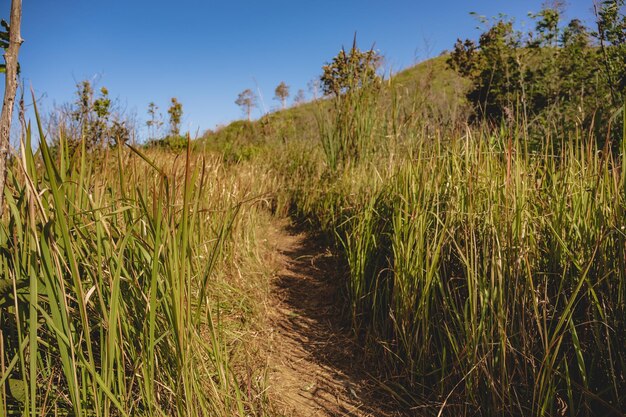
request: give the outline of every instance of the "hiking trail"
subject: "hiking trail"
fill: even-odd
[[[340,303],[344,302],[341,295],[342,275],[345,268],[336,254],[308,234],[298,231],[286,223],[277,223],[271,228],[267,238],[271,251],[271,261],[274,267],[268,308],[267,361],[269,369],[269,398],[281,414],[288,417],[331,416],[397,416],[406,415],[393,410],[390,403],[381,392],[380,386],[370,374],[372,366],[368,366],[363,351],[354,338],[349,323],[342,314]]]

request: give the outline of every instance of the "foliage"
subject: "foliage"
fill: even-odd
[[[597,22],[597,31],[595,34],[599,40],[603,56],[603,69],[609,85],[612,100],[614,105],[618,106],[622,104],[626,98],[626,25],[625,0],[605,0],[600,3],[599,9],[596,8]]]
[[[561,131],[555,133],[563,140],[568,133],[577,129],[596,128],[612,114],[623,102],[618,93],[622,88],[624,69],[624,50],[619,47],[624,31],[623,21],[616,17],[615,7],[606,5],[613,1],[604,2],[599,14],[600,40],[604,47],[599,48],[592,43],[592,33],[577,19],[573,19],[564,26],[561,21],[562,11],[558,3],[532,15],[536,22],[534,30],[526,38],[514,29],[512,22],[500,17],[481,35],[477,44],[470,40],[458,40],[449,58],[449,65],[461,75],[471,80],[472,86],[467,95],[468,102],[474,107],[477,120],[487,120],[493,122],[511,122],[520,116],[531,129],[529,134],[537,140],[554,124],[561,126]]]
[[[84,140],[84,145],[87,151],[102,149],[117,143],[125,143],[131,138],[133,127],[132,120],[121,111],[117,105],[110,99],[108,89],[104,87],[100,88],[96,97],[92,83],[87,79],[76,84],[75,102],[63,105],[51,114],[49,129],[60,132],[60,136],[55,137],[55,147],[59,145],[58,140],[62,138],[72,152],[78,149]]]
[[[242,235],[245,244],[229,253],[255,257],[254,227],[242,219],[258,219],[252,211],[235,217],[249,190],[291,209],[291,214],[334,238],[346,261],[346,307],[356,336],[382,367],[385,390],[424,415],[584,416],[625,414],[626,410],[626,257],[626,108],[619,152],[608,152],[597,140],[609,127],[605,110],[613,110],[611,80],[619,80],[617,39],[605,34],[605,48],[594,46],[588,30],[576,19],[562,27],[558,8],[539,12],[534,35],[526,39],[506,20],[497,21],[477,41],[459,41],[449,63],[472,82],[467,96],[479,117],[467,127],[463,112],[448,111],[457,101],[427,91],[428,85],[462,92],[464,83],[441,83],[442,59],[436,59],[383,85],[375,78],[350,75],[343,86],[330,92],[333,97],[264,117],[257,122],[240,121],[203,137],[203,147],[220,154],[216,159],[189,146],[185,157],[150,148],[148,156],[132,148],[106,149],[104,160],[93,159],[82,149],[73,160],[67,155],[64,135],[58,139],[60,157],[54,162],[44,141],[40,152],[33,155],[28,134],[21,158],[15,158],[6,195],[11,215],[0,229],[1,415],[12,407],[30,415],[258,415],[264,413],[253,386],[262,376],[236,377],[231,358],[244,340],[239,331],[226,331],[223,315],[231,308],[239,323],[245,306],[227,300],[247,297],[216,280],[215,265],[228,251],[229,236]],[[89,117],[107,117],[107,95],[101,91],[98,101],[85,94]],[[530,148],[527,141],[538,125],[544,129],[537,148]],[[228,257],[236,275],[249,277]],[[422,70],[423,81],[409,80]],[[555,136],[566,139],[554,147]]]
[[[522,87],[522,75],[521,58],[519,48],[521,41],[519,33],[514,31],[512,21],[498,20],[495,24],[480,36],[478,46],[472,40],[457,41],[448,63],[462,75],[472,79],[472,87],[467,94],[468,101],[475,107],[477,113],[481,118],[498,119],[517,110],[518,100],[518,94]]]
[[[286,101],[289,96],[289,86],[284,83],[286,82],[282,81],[281,82],[276,88],[275,91],[275,99],[281,102],[282,109],[284,110],[286,107]]]
[[[339,170],[330,171],[326,148],[302,141],[288,141],[272,150],[273,170],[282,173],[286,195],[298,218],[334,237],[348,264],[346,309],[350,312],[355,333],[387,371],[385,388],[425,415],[587,416],[620,415],[626,411],[625,322],[626,245],[624,152],[626,140],[622,141],[621,156],[602,150],[592,132],[577,132],[553,154],[552,133],[545,136],[539,153],[527,147],[525,125],[520,121],[494,127],[487,124],[446,129],[417,115],[409,116],[395,110],[396,104],[379,98],[357,108],[352,116],[374,126],[363,147],[376,150],[352,159]],[[328,120],[341,120],[343,109],[328,105]],[[376,147],[380,138],[387,138],[386,147]]]
[[[624,304],[626,248],[624,209],[626,130],[619,152],[606,152],[594,129],[565,131],[554,120],[581,117],[575,106],[581,83],[601,82],[601,74],[579,68],[600,56],[579,21],[560,27],[558,36],[536,37],[532,46],[520,37],[519,61],[501,46],[502,35],[484,41],[495,58],[511,56],[512,76],[517,68],[528,106],[541,108],[534,120],[545,117],[545,134],[536,148],[527,145],[532,126],[513,107],[511,119],[504,113],[502,123],[457,124],[426,110],[436,102],[423,85],[441,85],[439,59],[390,80],[390,88],[361,89],[299,108],[316,112],[320,142],[300,140],[303,129],[296,128],[289,138],[268,138],[264,154],[251,156],[242,166],[257,165],[280,176],[280,199],[288,201],[295,217],[334,238],[348,265],[346,310],[350,313],[355,334],[386,371],[384,388],[424,415],[586,416],[623,414],[626,367]],[[555,76],[546,69],[538,70],[544,59],[558,64],[554,71],[566,73],[569,64],[577,70],[553,89],[526,88]],[[410,81],[419,71],[425,74],[426,84]],[[524,102],[511,90],[510,102],[521,107]],[[607,119],[600,119],[598,132],[606,133]],[[555,138],[561,135],[567,139],[554,146]],[[599,97],[609,98],[607,87]],[[546,42],[558,42],[554,49]]]
[[[170,136],[180,136],[180,127],[182,118],[183,110],[182,103],[179,102],[177,98],[171,98],[171,103],[168,112],[170,120]]]
[[[342,49],[332,62],[322,67],[323,73],[320,79],[324,94],[331,95],[330,106],[323,103],[317,103],[316,115],[321,143],[325,154],[328,167],[333,171],[346,166],[352,162],[358,162],[362,155],[372,150],[369,146],[372,142],[377,118],[373,117],[377,109],[377,103],[382,85],[382,81],[376,72],[382,58],[372,49],[364,53],[358,49],[355,36],[352,48],[348,54]]]
[[[10,217],[0,224],[0,388],[0,415],[147,416],[201,416],[264,415],[262,397],[256,390],[257,374],[248,374],[246,383],[233,372],[235,353],[229,327],[240,337],[241,326],[233,327],[250,308],[233,286],[221,278],[218,269],[233,263],[234,229],[246,230],[256,217],[254,207],[241,208],[240,201],[249,199],[237,175],[215,182],[208,172],[224,172],[219,158],[187,152],[183,157],[152,149],[146,154],[132,147],[105,148],[101,159],[84,150],[85,141],[74,156],[67,154],[63,136],[59,140],[59,157],[54,160],[44,139],[37,154],[32,152],[30,127],[20,152],[9,171],[6,193]],[[235,321],[229,317],[231,309],[237,309]],[[241,209],[246,216],[236,216]]]
[[[320,78],[322,91],[326,95],[339,96],[353,89],[366,85],[371,85],[379,80],[377,72],[382,60],[381,56],[373,48],[364,52],[358,49],[355,36],[352,47],[348,53],[343,47],[336,56],[328,63],[322,67],[323,73]]]
[[[251,119],[251,110],[256,106],[257,102],[257,98],[253,91],[249,89],[246,89],[240,93],[234,103],[241,107],[244,112],[247,116],[247,120],[250,121]]]
[[[171,134],[159,139],[154,139],[147,142],[147,147],[154,147],[166,149],[173,152],[178,153],[184,151],[187,147],[187,137],[182,135],[173,135]]]
[[[562,32],[558,60],[558,84],[559,102],[563,113],[578,116],[587,125],[594,109],[601,109],[603,105],[602,84],[597,81],[596,73],[598,69],[597,64],[592,63],[598,59],[597,51],[591,47],[591,35],[586,27],[577,19],[572,19]]]
[[[6,50],[9,46],[9,26],[7,22],[3,19],[0,22],[2,29],[0,29],[0,47],[4,50]],[[6,64],[0,64],[0,73],[5,73],[6,71]]]
[[[162,115],[158,112],[159,108],[154,102],[150,102],[147,111],[149,118],[146,122],[146,126],[148,127],[149,131],[149,135],[148,140],[156,140],[160,134],[161,129],[164,123],[162,119]]]
[[[6,20],[2,19],[0,21],[1,30],[0,28],[0,47],[3,51],[7,50],[9,46],[10,36],[10,28],[9,24]],[[0,63],[0,73],[6,73],[6,63]],[[19,76],[20,73],[20,66],[18,61],[17,68],[17,72]]]
[[[371,151],[374,144],[375,128],[378,120],[375,116],[379,96],[377,83],[368,86],[362,85],[358,88],[349,88],[346,93],[334,98],[330,107],[318,102],[316,115],[319,129],[319,135],[329,169],[333,171],[346,167],[351,163],[356,163],[367,153]]]

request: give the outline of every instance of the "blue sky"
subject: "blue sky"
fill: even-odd
[[[386,58],[386,67],[398,70],[451,48],[457,37],[478,37],[477,21],[469,12],[493,17],[502,12],[529,26],[528,12],[540,10],[542,1],[504,0],[467,1],[457,0],[424,1],[316,0],[255,0],[208,1],[116,0],[41,0],[24,2],[22,34],[25,41],[20,52],[22,75],[27,87],[33,86],[45,112],[55,105],[73,100],[75,83],[84,79],[96,80],[96,86],[105,86],[128,112],[135,112],[141,123],[145,122],[147,104],[153,100],[165,115],[170,98],[177,97],[184,105],[183,130],[194,133],[244,117],[234,101],[239,93],[247,87],[262,94],[265,109],[270,110],[279,104],[273,99],[275,86],[282,80],[291,86],[292,97],[300,87],[310,96],[306,83],[320,74],[322,65],[333,57],[343,45],[349,46],[356,31],[360,48],[368,48],[373,44]],[[591,0],[570,0],[566,17],[581,17],[591,23]],[[1,16],[8,16],[8,2],[2,2]]]

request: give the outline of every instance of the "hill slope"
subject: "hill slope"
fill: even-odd
[[[464,95],[469,83],[446,65],[447,55],[442,55],[425,61],[395,74],[385,82],[383,100],[395,101],[402,113],[428,113],[428,117],[433,118],[442,123],[446,120],[456,119],[467,111]],[[316,114],[328,108],[332,99],[325,98],[267,114],[255,121],[238,120],[216,131],[206,132],[200,139],[198,143],[201,147],[225,152],[227,159],[239,160],[248,158],[257,151],[256,146],[261,142],[269,140],[284,140],[293,139],[316,140],[318,136]]]

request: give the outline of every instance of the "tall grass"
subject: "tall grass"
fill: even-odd
[[[382,384],[416,412],[428,415],[565,415],[576,416],[626,414],[626,170],[626,134],[600,141],[579,131],[555,145],[549,134],[540,148],[530,148],[524,128],[513,121],[501,126],[463,126],[456,120],[440,123],[447,105],[367,87],[316,107],[320,143],[303,140],[266,141],[255,145],[254,152],[224,161],[187,148],[183,156],[118,147],[95,158],[82,151],[71,155],[62,137],[52,150],[42,141],[38,153],[31,152],[31,131],[26,134],[21,156],[12,162],[6,196],[10,218],[0,228],[0,416],[15,412],[33,415],[267,415],[262,376],[232,361],[239,342],[238,317],[254,307],[250,295],[251,278],[240,289],[216,279],[221,274],[241,275],[239,260],[255,256],[258,246],[255,235],[263,206],[281,216],[288,210],[334,237],[347,262],[347,308],[355,333],[378,360],[387,377]],[[254,194],[262,206],[245,203]]]
[[[376,79],[365,82],[358,79],[351,76],[347,81],[347,92],[334,97],[328,101],[320,101],[315,104],[315,112],[322,146],[328,167],[333,171],[352,163],[357,163],[371,152],[375,143],[373,136],[378,119],[375,114],[380,95],[375,93],[379,88],[381,82]]]
[[[610,138],[613,143],[621,143],[621,154],[613,153],[610,145],[579,132],[570,136],[553,155],[549,137],[542,147],[531,149],[521,125],[456,129],[442,129],[422,117],[416,119],[393,100],[370,99],[361,107],[335,108],[333,117],[321,120],[320,135],[324,158],[301,148],[306,145],[295,142],[282,156],[312,155],[300,165],[307,166],[308,179],[297,175],[298,169],[283,163],[295,212],[336,237],[349,266],[348,295],[355,331],[381,357],[390,377],[388,387],[427,415],[622,415],[626,413],[626,308],[626,176],[624,166],[626,136]],[[375,127],[365,135],[354,133],[365,142],[359,150],[379,148],[376,153],[360,152],[361,158],[343,155],[353,162],[340,173],[334,168],[342,157],[328,151],[330,138],[342,137],[327,133],[347,130],[346,120],[362,120],[362,125]],[[344,152],[338,144],[335,153]]]
[[[71,155],[62,136],[53,150],[48,145],[39,127],[40,148],[33,154],[29,127],[19,157],[12,161],[6,193],[10,221],[0,226],[0,415],[173,416],[262,415],[262,400],[240,390],[244,383],[233,373],[223,308],[228,302],[227,295],[218,296],[224,285],[215,280],[215,269],[229,252],[231,231],[242,227],[237,216],[244,195],[236,191],[236,180],[214,178],[222,173],[218,159],[207,160],[189,151],[180,156],[145,154],[138,149],[119,146],[93,157],[81,149]]]

